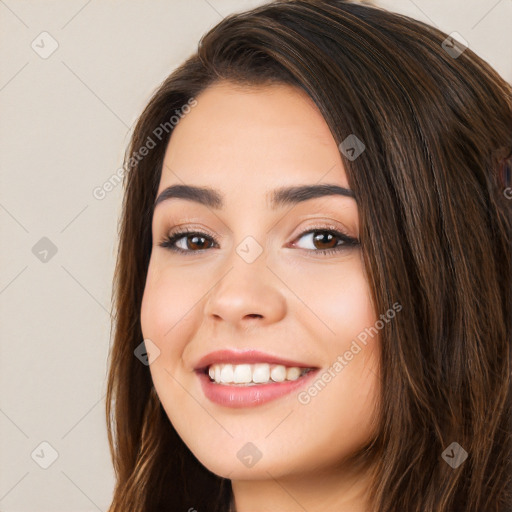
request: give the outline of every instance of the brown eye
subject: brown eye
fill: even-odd
[[[336,247],[337,243],[336,236],[331,233],[327,231],[322,231],[318,232],[313,238],[313,243],[317,249],[330,249]]]
[[[188,235],[181,238],[186,240],[185,245],[188,250],[201,250],[206,248],[208,248],[204,246],[207,239],[206,237],[194,234],[195,235]]]
[[[180,232],[171,234],[160,243],[160,246],[178,252],[195,252],[208,249],[207,243],[216,242],[210,237],[203,233],[189,232]]]
[[[308,242],[305,247],[301,247],[301,248],[315,252],[319,252],[322,254],[333,253],[359,244],[358,240],[345,234],[333,229],[318,228],[316,229],[311,229],[299,236],[299,240],[305,238]]]
[[[309,237],[310,241],[309,247],[300,247],[297,243],[297,247],[304,249],[312,253],[318,253],[325,255],[338,252],[359,245],[359,240],[334,229],[323,227],[310,230],[301,234],[298,239]],[[190,254],[203,251],[211,248],[214,246],[219,247],[215,238],[204,233],[189,231],[182,231],[171,233],[162,240],[159,245],[172,251],[184,254]]]

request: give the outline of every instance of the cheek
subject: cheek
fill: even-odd
[[[322,349],[327,356],[326,361],[328,366],[323,379],[319,377],[310,397],[306,396],[304,402],[311,398],[311,407],[306,405],[306,410],[321,411],[331,424],[344,426],[348,442],[358,443],[364,441],[370,433],[380,391],[379,377],[380,353],[380,331],[375,327],[378,317],[372,303],[370,290],[359,253],[355,253],[340,264],[317,266],[308,276],[308,270],[304,268],[303,277],[298,284],[299,294],[310,310],[319,317],[309,322],[309,329],[318,329],[316,337],[322,339]]]
[[[330,346],[339,345],[341,349],[344,342],[355,337],[365,328],[374,324],[376,320],[376,315],[371,301],[370,292],[359,251],[348,254],[344,259],[322,264],[301,263],[299,268],[291,266],[281,269],[281,276],[299,298],[298,306],[304,310],[311,328],[316,329],[316,338],[320,335]]]
[[[351,448],[367,440],[373,427],[380,389],[379,375],[380,353],[380,331],[375,327],[378,317],[372,303],[371,294],[360,255],[356,252],[335,263],[322,265],[300,264],[302,268],[282,267],[280,276],[301,300],[292,302],[296,304],[292,313],[310,333],[310,338],[318,340],[319,351],[324,354],[326,367],[314,382],[310,394],[302,395],[302,427],[313,432],[324,419],[326,426],[318,442],[324,447],[332,446],[333,454],[338,449]],[[343,429],[344,442],[339,439],[339,428]]]
[[[141,307],[141,327],[144,339],[151,339],[159,348],[163,355],[169,356],[176,352],[178,358],[180,348],[180,339],[186,339],[182,333],[186,332],[190,317],[189,313],[194,303],[198,301],[197,288],[194,292],[194,286],[186,286],[178,272],[174,272],[170,268],[164,272],[160,271],[161,266],[156,264],[154,260],[150,261]],[[180,337],[176,336],[179,331]]]

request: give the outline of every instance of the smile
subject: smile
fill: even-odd
[[[296,366],[288,367],[281,365],[273,365],[266,363],[257,363],[255,364],[212,364],[206,370],[211,380],[217,384],[226,385],[251,386],[259,384],[268,384],[273,382],[294,381],[312,370],[311,368],[301,368]]]
[[[275,355],[268,354],[257,350],[247,350],[243,351],[228,349],[211,352],[197,361],[194,366],[194,370],[200,381],[201,388],[206,398],[217,405],[233,408],[254,407],[288,395],[306,385],[318,372],[319,368],[299,360],[291,360]]]
[[[286,368],[281,366],[270,369],[266,369],[255,364],[256,368],[251,369],[251,382],[239,383],[234,382],[234,375],[237,366],[246,366],[244,365],[224,365],[236,367],[231,370],[214,368],[214,379],[212,380],[206,371],[196,371],[204,396],[210,401],[218,405],[230,408],[248,408],[258,406],[286,396],[306,386],[309,381],[318,373],[319,369],[302,369],[295,367]],[[276,378],[281,379],[283,375],[282,367],[293,378],[275,382],[272,378],[272,370]],[[215,382],[215,371],[219,376],[219,370],[221,378],[229,378],[231,382]],[[252,381],[252,379],[263,379],[267,372],[270,372],[270,378],[261,383]],[[247,377],[248,373],[247,369],[238,370],[237,375],[241,372]],[[230,378],[230,370],[234,374]],[[299,376],[295,376],[299,369]]]

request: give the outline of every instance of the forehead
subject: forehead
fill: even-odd
[[[335,182],[344,187],[348,186],[339,150],[329,128],[315,104],[303,90],[288,85],[242,86],[223,81],[210,86],[196,98],[198,104],[175,125],[166,151],[160,188],[182,180],[200,185],[206,184],[225,189],[241,187],[256,192],[264,188],[303,183],[320,183],[325,175],[326,181]]]

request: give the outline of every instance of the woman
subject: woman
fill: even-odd
[[[512,88],[483,60],[445,34],[418,21],[374,7],[337,0],[280,0],[224,19],[201,39],[197,53],[171,74],[157,90],[136,125],[125,163],[127,168],[114,292],[115,336],[111,350],[107,406],[109,439],[117,480],[110,511],[300,511],[335,510],[339,512],[503,512],[511,506],[510,431],[511,241],[510,158],[512,151]]]

